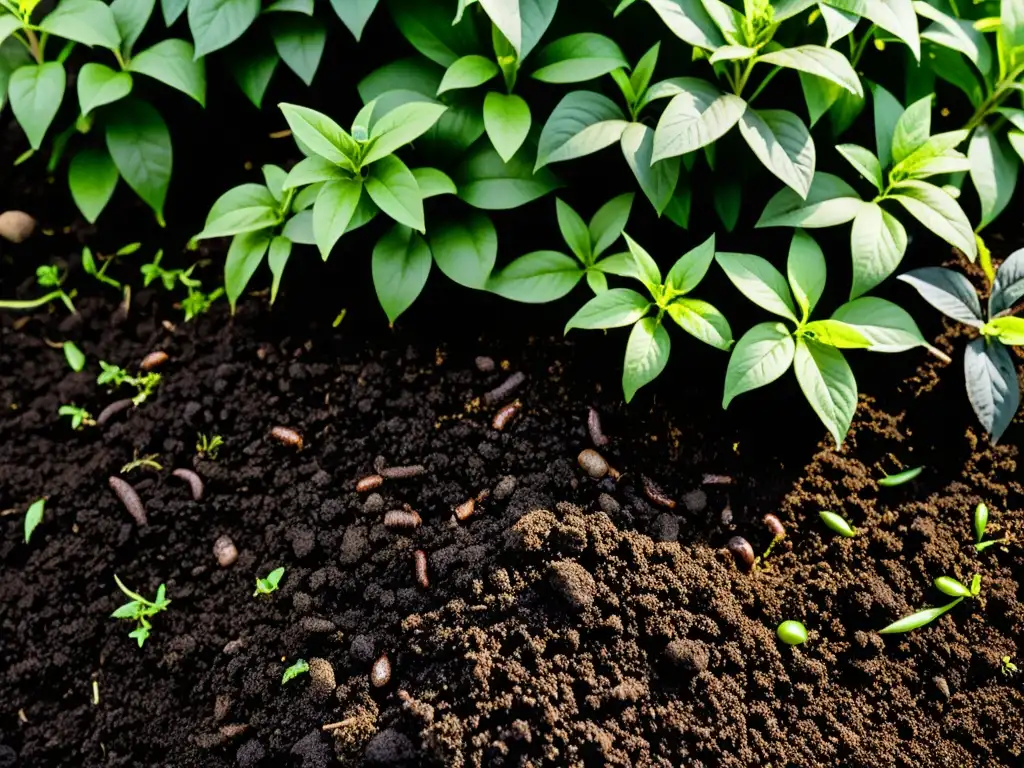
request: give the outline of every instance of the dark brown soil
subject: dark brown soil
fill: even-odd
[[[980,440],[964,401],[960,367],[906,355],[882,374],[885,408],[864,396],[852,436],[840,453],[828,448],[791,380],[723,417],[718,384],[688,373],[681,343],[670,375],[628,409],[620,404],[616,368],[595,372],[596,351],[559,340],[479,337],[469,330],[439,348],[406,332],[371,342],[328,329],[286,330],[252,298],[232,321],[222,306],[190,326],[167,330],[161,298],[142,291],[128,323],[112,324],[113,301],[84,299],[80,323],[42,312],[17,331],[11,316],[0,316],[0,511],[0,597],[0,766],[325,766],[329,765],[1018,766],[1024,737],[1024,675],[1004,676],[1000,657],[1019,657],[1024,627],[1024,557],[1018,544],[974,552],[970,510],[984,498],[998,532],[1021,536],[1024,519],[1017,422],[997,449]],[[155,398],[100,427],[74,432],[55,416],[59,405],[72,401],[96,413],[117,397],[95,386],[99,358],[131,367],[156,348],[171,355]],[[911,635],[882,637],[873,630],[941,598],[930,582],[944,573],[967,581],[975,571],[984,575],[982,595]],[[170,605],[141,651],[110,613],[123,602],[113,574],[148,596],[165,582]],[[147,507],[150,526],[139,530],[106,483],[136,453],[158,453],[163,472],[128,474]],[[600,409],[611,443],[603,452],[624,477],[593,481],[577,466],[589,405]],[[760,519],[767,511],[779,515],[789,534],[755,575],[741,573],[721,547],[739,533],[762,552],[771,538]],[[481,397],[515,371],[526,373],[518,416],[500,433]],[[387,465],[423,463],[428,475],[385,482],[374,497],[353,490],[381,456]],[[86,372],[74,375],[44,339],[75,338],[90,359]],[[406,504],[420,513],[424,525],[411,533],[384,528],[383,513]],[[863,532],[853,540],[838,539],[816,517],[823,507],[842,513]],[[780,644],[773,631],[785,618],[804,621],[811,640],[797,649]],[[49,497],[46,517],[26,546],[21,513],[41,494]],[[216,462],[195,459],[198,432],[223,434],[226,444]],[[928,467],[916,482],[887,490],[875,478],[918,463]],[[198,504],[170,470],[193,466],[207,483]],[[222,569],[212,554],[213,541],[226,533],[238,545],[239,561]],[[675,510],[652,506],[642,492],[642,473],[680,503]],[[278,592],[253,598],[254,580],[280,565],[287,569]],[[282,671],[299,658],[318,658],[316,681],[305,674],[282,686]],[[269,439],[273,425],[291,426],[305,437],[300,451]],[[371,687],[369,669],[385,653],[393,669],[386,687]],[[412,552],[427,552],[430,587],[417,585]],[[452,508],[488,490],[466,522],[454,521]],[[478,372],[473,358],[485,353],[501,363],[491,374]],[[701,486],[704,472],[731,475],[732,486]]]

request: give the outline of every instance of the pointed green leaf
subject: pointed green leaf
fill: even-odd
[[[622,381],[625,401],[629,403],[639,389],[654,380],[664,369],[668,361],[671,346],[670,337],[662,324],[654,317],[644,317],[633,326],[626,348]]]
[[[877,286],[897,269],[906,251],[908,240],[905,228],[898,220],[875,203],[864,203],[854,221],[851,233],[851,250],[853,262],[853,277],[850,298],[855,298]]]
[[[900,275],[898,279],[912,286],[932,306],[954,320],[979,328],[983,327],[981,305],[976,291],[964,275],[945,268],[937,267],[926,267]]]
[[[662,283],[661,272],[656,262],[644,248],[637,243],[627,234],[622,233],[636,266],[637,274],[646,287],[653,292]]]
[[[784,189],[771,198],[760,217],[756,227],[783,226],[810,228],[832,227],[852,220],[859,212],[864,203],[854,189],[841,179],[831,174],[816,172],[805,200],[792,189]]]
[[[537,52],[531,61],[536,68],[531,77],[545,82],[562,84],[582,82],[598,78],[619,68],[629,69],[629,63],[618,44],[609,38],[596,33],[579,33],[555,40]]]
[[[930,94],[910,105],[901,115],[895,125],[892,141],[892,158],[895,163],[899,163],[927,142],[931,132],[931,111],[934,99],[934,94]]]
[[[837,449],[841,446],[850,427],[857,403],[857,387],[853,372],[841,352],[831,347],[823,345],[809,339],[799,338],[797,342],[793,364],[794,370],[801,388],[812,407],[835,440]]]
[[[767,322],[754,326],[742,336],[733,348],[727,369],[723,401],[724,410],[736,396],[771,383],[781,377],[794,361],[795,342],[782,322]]]
[[[572,159],[594,153],[619,140],[628,124],[620,108],[606,96],[588,91],[576,91],[566,95],[555,108],[542,130],[540,136],[536,166],[537,170],[550,163]]]
[[[703,342],[723,351],[728,351],[733,343],[733,335],[728,322],[724,315],[709,303],[684,296],[668,306],[667,313],[676,323],[688,333]]]
[[[280,59],[271,41],[257,35],[253,41],[244,41],[233,46],[228,53],[228,65],[233,77],[244,94],[257,108],[261,108],[263,99]]]
[[[86,148],[79,151],[70,161],[68,181],[70,190],[75,203],[87,221],[94,223],[107,205],[113,194],[119,178],[118,170],[106,148]]]
[[[130,74],[123,72],[117,72],[102,64],[91,62],[82,66],[78,75],[77,88],[80,107],[82,115],[86,115],[96,108],[120,100],[129,94],[132,89],[132,79]]]
[[[273,305],[278,294],[283,273],[292,252],[292,241],[283,235],[277,235],[271,240],[268,253],[268,265],[272,274],[272,283],[270,297],[270,304]]]
[[[186,94],[205,107],[206,84],[205,67],[203,59],[195,60],[194,49],[191,43],[177,39],[167,39],[141,52],[130,61],[129,66],[130,70],[153,78]]]
[[[824,255],[819,245],[809,234],[799,229],[794,232],[789,251],[787,262],[788,282],[804,320],[812,313],[824,290],[827,272]]]
[[[487,283],[487,290],[509,299],[526,303],[545,303],[557,300],[569,293],[582,277],[584,273],[579,263],[567,255],[553,251],[537,251],[518,258],[501,270],[491,276]]]
[[[173,155],[170,134],[166,124],[157,110],[146,102],[126,98],[109,108],[106,118],[106,140],[107,148],[122,178],[155,212],[158,223],[164,225],[163,210],[173,166]]]
[[[351,32],[357,41],[360,41],[367,22],[378,4],[378,0],[331,0],[331,4],[339,18]]]
[[[968,155],[971,176],[981,204],[981,220],[976,228],[979,231],[996,219],[1009,203],[1016,187],[1019,164],[1019,158],[1013,155],[1006,143],[1000,140],[996,133],[984,123],[974,131],[969,144]]]
[[[698,0],[647,0],[648,4],[654,9],[672,33],[693,47],[708,50],[713,50],[726,44],[725,38],[703,3]]]
[[[362,180],[339,180],[325,183],[318,194],[313,209],[313,229],[315,239],[323,260],[327,260],[335,244],[348,229],[359,204],[363,189]]]
[[[39,22],[39,29],[46,33],[91,46],[97,46],[114,50],[120,48],[121,38],[114,16],[109,6],[100,0],[65,0]]]
[[[738,253],[718,252],[715,257],[717,261],[736,288],[754,303],[768,311],[798,323],[792,297],[786,280],[780,272],[766,260],[756,255]]]
[[[1020,399],[1020,386],[1013,360],[1004,346],[997,342],[989,342],[983,338],[977,338],[970,342],[965,351],[965,374],[968,397],[981,425],[989,435],[993,444],[997,443],[1018,410]]]
[[[589,234],[593,255],[597,257],[603,254],[621,235],[629,217],[634,196],[633,193],[627,193],[616,197],[604,204],[595,214],[589,223]]]
[[[955,199],[944,190],[930,183],[910,179],[898,183],[890,197],[898,201],[922,224],[951,245],[962,250],[972,262],[977,256],[977,245],[972,228],[965,214]]]
[[[195,57],[199,58],[221,49],[236,41],[253,23],[259,15],[261,7],[260,0],[189,0],[187,11],[188,21],[195,45]]]
[[[458,169],[454,179],[459,189],[459,197],[474,207],[489,210],[504,210],[518,207],[544,196],[562,185],[549,169],[534,170],[532,147],[529,141],[509,162],[504,162],[495,149],[486,142],[481,142]]]
[[[134,46],[152,15],[156,4],[155,0],[113,0],[110,4],[110,10],[114,18],[115,24],[121,39],[120,48],[122,53],[126,58],[130,58]]]
[[[326,29],[320,20],[302,14],[288,13],[276,18],[270,28],[270,34],[281,60],[307,85],[311,84],[319,66],[326,43]]]
[[[844,304],[833,313],[832,319],[840,321],[855,328],[870,344],[869,349],[874,352],[893,353],[905,351],[920,346],[928,346],[913,318],[902,308],[886,300],[873,297],[861,297]]]
[[[355,170],[353,159],[358,151],[358,146],[349,134],[330,118],[314,110],[293,104],[283,103],[279,106],[296,139],[314,153],[342,167]]]
[[[711,235],[708,239],[679,258],[670,270],[665,283],[678,294],[688,294],[702,281],[715,257],[715,236]]]
[[[874,114],[874,124],[877,154],[882,167],[887,168],[893,161],[892,149],[896,126],[904,112],[902,105],[892,94],[880,85],[872,84],[871,89]]]
[[[499,74],[501,70],[492,60],[476,54],[460,58],[456,61],[446,70],[442,79],[436,90],[438,96],[447,91],[458,89],[474,88],[490,80]]]
[[[395,156],[386,156],[373,165],[365,181],[366,190],[375,204],[387,215],[398,222],[421,232],[425,231],[423,199],[414,176],[408,167]]]
[[[233,312],[239,298],[263,259],[271,242],[271,237],[266,231],[255,231],[236,235],[232,240],[225,263],[225,291]]]
[[[740,133],[758,158],[771,172],[802,197],[806,198],[814,175],[815,161],[815,147],[807,128],[796,114],[783,110],[757,110],[747,107],[739,122]]]
[[[532,121],[530,110],[525,100],[514,94],[503,94],[496,92],[488,92],[484,100],[483,115],[485,129],[493,145],[503,160],[507,162],[516,154],[528,136]]]
[[[24,131],[32,148],[38,150],[60,106],[66,86],[66,75],[63,66],[55,61],[39,65],[31,65],[19,67],[10,76],[7,93],[14,115]]]
[[[667,158],[653,163],[655,132],[647,126],[640,123],[629,123],[621,135],[620,144],[626,161],[648,199],[660,215],[668,205],[678,185],[682,160],[680,156]]]
[[[446,222],[432,227],[429,238],[431,251],[438,266],[449,278],[463,286],[476,289],[484,289],[496,261],[498,242],[497,233],[490,218],[485,214],[474,212],[456,222]]]
[[[458,191],[456,186],[449,176],[436,168],[425,167],[412,170],[423,199],[446,194],[456,195]]]
[[[747,107],[742,99],[732,94],[725,93],[706,81],[694,78],[680,78],[682,91],[672,98],[662,115],[655,130],[653,157],[654,161],[691,152],[714,142],[726,133],[739,121]]]
[[[835,147],[851,165],[866,179],[876,186],[880,193],[884,190],[885,185],[882,167],[878,158],[866,148],[851,144],[840,144]]]
[[[373,251],[371,264],[374,285],[379,301],[391,324],[412,305],[426,284],[431,269],[432,259],[430,249],[423,237],[405,225],[397,224],[379,240]]]
[[[801,330],[803,337],[816,341],[823,345],[839,349],[868,349],[871,345],[870,340],[856,328],[838,320],[831,319],[808,322]]]
[[[24,533],[25,543],[29,543],[30,537],[34,531],[43,520],[46,499],[38,499],[31,504],[26,513],[24,520]]]
[[[447,109],[446,105],[421,101],[416,101],[400,105],[385,114],[374,123],[370,134],[371,146],[362,163],[365,166],[387,156],[418,138],[432,127]]]
[[[614,288],[599,294],[589,301],[571,317],[565,328],[566,335],[573,328],[589,330],[614,328],[633,324],[646,315],[651,306],[651,301],[635,291],[622,288]]]
[[[757,61],[781,67],[790,68],[830,80],[850,92],[858,96],[863,96],[863,90],[859,78],[847,58],[837,51],[833,49],[815,45],[803,45],[792,48],[785,48],[759,56]]]
[[[586,224],[576,211],[560,199],[556,199],[556,214],[559,228],[565,242],[582,263],[587,264],[591,255],[591,243],[590,234]]]

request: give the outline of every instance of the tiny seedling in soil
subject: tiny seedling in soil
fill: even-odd
[[[64,405],[59,408],[58,412],[59,416],[65,416],[70,417],[72,429],[79,430],[86,426],[92,426],[96,424],[91,415],[86,409],[72,405]]]
[[[35,528],[42,522],[46,498],[41,498],[32,503],[28,509],[25,516],[24,525],[25,542],[28,543]]]
[[[139,457],[136,450],[133,460],[125,464],[120,470],[120,474],[126,474],[136,469],[145,468],[153,470],[158,472],[163,470],[163,466],[156,461],[158,454],[150,454]]]
[[[60,273],[58,267],[51,265],[45,265],[38,268],[36,274],[38,284],[42,287],[55,289],[35,299],[25,300],[0,300],[0,309],[27,310],[38,308],[58,299],[63,302],[71,314],[78,314],[72,300],[76,291],[69,293],[60,288],[64,278]]]
[[[136,621],[137,627],[128,635],[136,640],[140,649],[148,638],[152,627],[149,618],[165,610],[171,602],[165,598],[166,589],[164,584],[159,585],[154,602],[150,601],[126,587],[115,574],[115,581],[118,587],[131,601],[120,607],[112,614],[111,618]]]
[[[211,460],[216,460],[220,449],[224,444],[222,437],[218,435],[209,436],[203,433],[199,433],[197,437],[196,447],[196,451],[199,456]]]
[[[270,572],[266,578],[257,578],[256,583],[256,589],[252,596],[257,596],[261,594],[268,595],[277,590],[285,571],[285,567],[280,567]]]
[[[118,257],[130,255],[138,251],[141,247],[141,243],[136,242],[125,245],[118,249],[112,256],[106,257],[101,254],[95,257],[89,247],[84,247],[82,253],[82,264],[84,272],[102,283],[106,284],[120,291],[123,287],[121,283],[106,274],[108,268]],[[102,262],[102,266],[97,267],[97,259]]]
[[[924,469],[923,466],[906,470],[893,475],[887,475],[878,480],[878,484],[885,487],[893,487],[901,485],[911,481],[918,477]]]
[[[97,385],[108,385],[112,388],[116,388],[122,385],[127,385],[136,388],[136,395],[131,399],[134,405],[139,407],[155,390],[161,380],[161,374],[153,372],[137,377],[129,375],[125,369],[101,360],[100,362],[101,372],[97,379]]]
[[[987,505],[982,502],[978,504],[975,510],[973,520],[976,537],[975,550],[980,552],[996,544],[1007,543],[1010,539],[1006,537],[1000,539],[988,540],[983,540],[988,525],[989,515],[989,511]]]
[[[282,686],[299,675],[309,672],[309,664],[303,659],[298,659],[295,663],[288,667],[284,672],[282,679]]]
[[[215,301],[225,294],[224,288],[218,288],[209,293],[190,286],[188,296],[181,303],[181,307],[185,314],[185,321],[189,322],[198,316],[208,311]]]
[[[1001,668],[1002,675],[1009,677],[1015,674],[1019,671],[1018,667],[1012,662],[1011,657],[1007,655],[1001,658],[1002,667]]]
[[[77,373],[83,370],[86,361],[84,353],[72,342],[66,341],[62,346],[65,357],[71,369]]]
[[[793,620],[788,620],[781,623],[777,629],[777,635],[781,641],[789,645],[793,646],[805,643],[808,638],[807,630],[801,622]]]
[[[851,538],[855,536],[857,532],[844,518],[837,514],[830,511],[820,511],[819,515],[823,522],[832,530],[841,536]]]
[[[974,598],[979,596],[982,578],[980,574],[974,574],[969,588],[954,578],[943,576],[936,579],[934,583],[937,589],[955,599],[946,605],[926,609],[916,612],[893,623],[880,630],[879,634],[901,633],[908,632],[924,626],[945,614],[966,598]]]

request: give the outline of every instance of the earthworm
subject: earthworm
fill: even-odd
[[[110,487],[129,513],[140,527],[146,526],[148,522],[147,516],[143,505],[136,491],[130,484],[115,476],[110,476],[108,482]]]
[[[590,436],[594,444],[599,447],[606,446],[610,440],[603,434],[601,423],[600,416],[596,409],[590,407],[588,413],[588,428]]]
[[[475,508],[475,498],[471,498],[454,508],[455,517],[461,522],[466,520],[473,515]]]
[[[422,588],[427,589],[429,586],[429,580],[427,570],[427,558],[426,553],[422,550],[416,550],[414,553],[414,570],[417,582]]]
[[[423,521],[417,512],[410,510],[393,510],[386,513],[384,517],[384,524],[386,528],[405,529],[413,529],[418,528]]]
[[[418,476],[427,473],[426,467],[422,465],[409,465],[407,466],[388,467],[380,469],[380,474],[383,478],[390,479],[404,479]]]
[[[493,418],[492,426],[495,430],[502,431],[511,421],[516,415],[520,408],[519,400],[505,406],[498,411]]]
[[[786,536],[785,529],[778,517],[773,514],[767,514],[763,517],[763,521],[775,539],[781,539]]]
[[[97,425],[102,425],[115,415],[133,406],[133,401],[129,398],[116,401],[107,406],[101,411],[96,420]]]
[[[160,366],[168,360],[169,358],[166,352],[162,351],[156,351],[148,354],[144,357],[140,364],[140,369],[144,371],[149,371]]]
[[[390,681],[391,673],[391,664],[386,654],[382,654],[374,663],[371,669],[370,676],[370,682],[373,687],[378,688],[385,686]]]
[[[704,474],[702,482],[705,485],[728,485],[733,483],[733,478],[727,475],[711,474]]]
[[[506,399],[525,381],[526,377],[524,373],[520,372],[516,372],[508,377],[502,384],[484,395],[483,400],[486,405],[493,405]]]
[[[194,501],[201,501],[204,491],[204,485],[202,480],[199,475],[192,470],[181,468],[173,471],[172,476],[176,477],[188,483],[190,488],[192,497]]]
[[[286,445],[294,447],[301,451],[303,445],[303,440],[300,434],[296,431],[290,428],[281,426],[276,426],[271,429],[270,435],[276,440]]]
[[[356,485],[356,492],[363,493],[378,488],[383,483],[384,479],[381,475],[375,474],[361,478]]]
[[[479,356],[475,358],[475,364],[478,370],[479,371],[485,373],[492,372],[495,367],[495,363],[492,358],[485,356]]]
[[[755,559],[754,553],[752,548],[748,541],[744,538],[736,535],[729,540],[727,547],[732,553],[736,560],[738,565],[742,566],[744,570],[750,570],[754,563]]]
[[[649,477],[642,476],[643,489],[646,496],[654,503],[669,509],[674,509],[677,503],[672,499],[665,495],[661,488],[654,483]]]
[[[238,557],[238,552],[236,547],[231,538],[226,535],[222,535],[214,542],[213,549],[213,553],[221,567],[228,567],[234,563]]]

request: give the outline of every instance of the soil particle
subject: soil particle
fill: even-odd
[[[234,543],[230,537],[226,535],[222,535],[215,541],[212,549],[214,556],[221,567],[226,568],[234,564],[238,558],[238,551]]]
[[[598,499],[598,507],[609,516],[619,514],[621,507],[618,501],[613,497],[607,493],[601,493]]]
[[[517,479],[515,476],[507,475],[500,479],[494,488],[492,495],[497,500],[504,500],[513,494],[517,486]]]
[[[378,514],[384,511],[385,505],[385,500],[379,493],[371,493],[366,499],[363,504],[363,512],[367,514]]]
[[[309,732],[291,747],[291,754],[297,756],[301,761],[301,768],[326,768],[334,764],[334,756],[330,744],[325,740],[322,732],[318,729]]]
[[[580,611],[592,605],[596,589],[594,579],[588,571],[577,563],[572,561],[562,561],[549,564],[548,580],[558,595],[575,610]]]
[[[494,371],[495,367],[495,363],[492,358],[484,356],[479,356],[475,358],[475,363],[477,370],[483,373],[488,373]]]
[[[322,699],[327,697],[336,687],[334,668],[330,662],[324,659],[314,657],[309,660],[309,673],[311,680],[311,691],[314,697]]]
[[[682,669],[694,674],[705,671],[708,667],[710,659],[710,653],[706,644],[700,641],[685,639],[672,640],[666,647],[665,655],[671,662]]]
[[[650,536],[656,541],[665,542],[677,541],[680,528],[678,518],[676,515],[668,513],[660,513],[654,520],[651,526]]]
[[[706,493],[703,490],[697,489],[683,495],[682,500],[684,505],[688,512],[695,514],[699,513],[705,510],[708,502]]]
[[[242,768],[256,768],[266,755],[266,750],[262,743],[257,739],[251,739],[238,748],[236,755],[237,764]]]
[[[325,634],[333,632],[336,628],[334,623],[326,619],[310,616],[305,616],[299,622],[301,630],[305,633],[310,634]]]
[[[370,550],[370,546],[367,529],[362,526],[353,525],[346,528],[342,538],[340,558],[341,564],[346,565],[355,564],[364,558]]]
[[[303,559],[310,555],[314,550],[316,545],[316,540],[314,532],[308,526],[296,526],[288,530],[287,534],[287,538],[291,544],[293,553],[297,559]]]
[[[356,635],[352,640],[349,650],[350,655],[354,661],[364,664],[370,663],[373,658],[374,652],[374,643],[371,637],[364,635]]]
[[[383,765],[400,765],[412,759],[415,754],[415,748],[409,738],[393,729],[389,728],[378,732],[368,743],[364,753],[364,757],[368,763]]]

